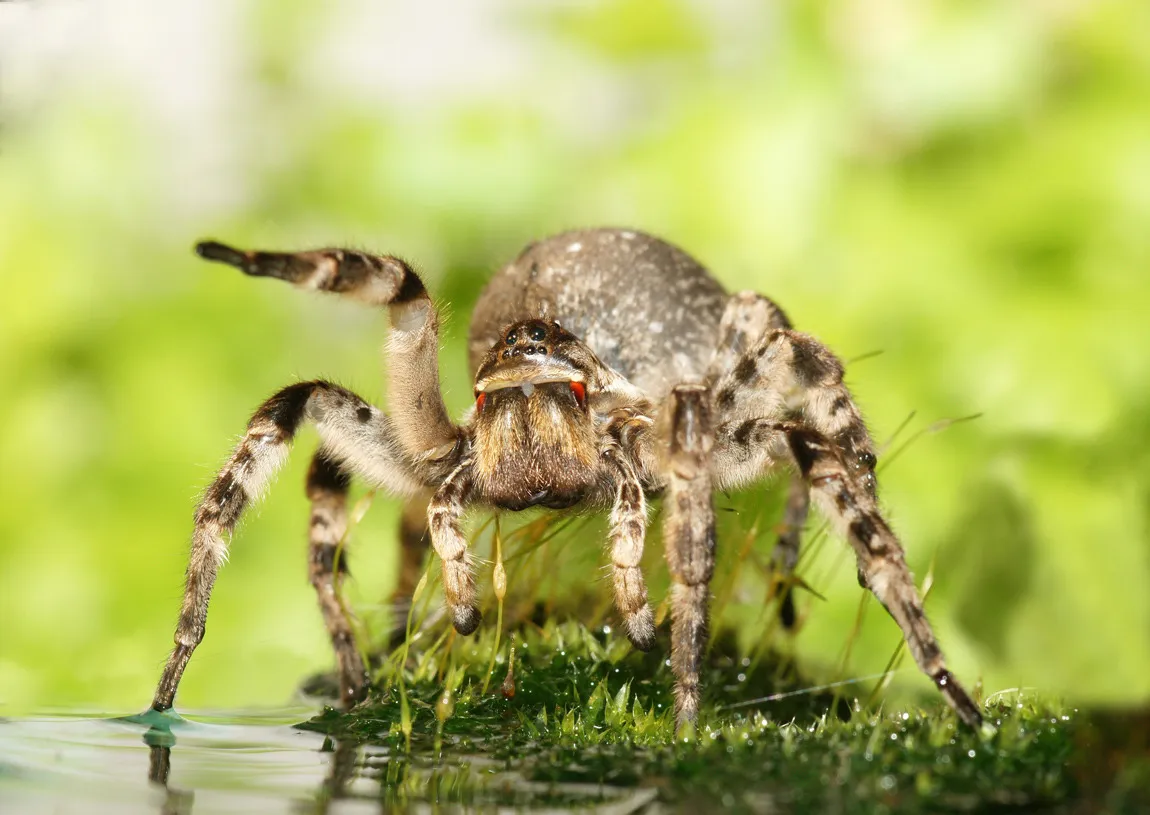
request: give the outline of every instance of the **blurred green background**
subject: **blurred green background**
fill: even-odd
[[[0,705],[6,713],[62,706],[131,711],[145,706],[172,641],[194,501],[263,397],[298,378],[330,377],[378,400],[383,315],[197,262],[189,246],[207,235],[265,249],[350,244],[411,258],[449,312],[442,357],[449,406],[460,412],[471,398],[464,346],[467,313],[486,277],[530,239],[568,227],[609,224],[643,228],[680,243],[733,288],[766,291],[847,360],[882,351],[849,367],[849,381],[879,440],[916,412],[907,434],[942,418],[983,415],[919,440],[882,476],[882,495],[920,579],[935,566],[928,608],[956,673],[991,690],[1034,685],[1088,703],[1150,698],[1150,5],[1143,2],[846,0],[827,4],[684,0],[472,4],[262,1],[169,4],[123,1],[0,3]],[[305,569],[303,477],[314,435],[305,435],[268,499],[242,526],[214,596],[207,635],[180,689],[182,709],[279,703],[331,658]],[[830,670],[847,640],[860,602],[853,565],[838,542],[803,569],[829,600],[812,602],[795,650],[813,672]],[[396,505],[380,496],[355,534],[353,601],[368,611],[392,586]],[[882,670],[899,633],[873,603],[851,657],[853,674]],[[757,619],[753,592],[729,604],[731,619]],[[594,564],[575,579],[607,593]],[[659,551],[647,552],[652,572],[664,571]]]

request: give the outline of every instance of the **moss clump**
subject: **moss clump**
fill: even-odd
[[[405,665],[387,664],[374,697],[347,714],[329,710],[301,727],[327,734],[337,755],[326,796],[349,795],[349,780],[358,773],[378,780],[377,796],[398,807],[418,802],[472,806],[586,806],[614,801],[630,812],[654,803],[687,810],[717,806],[763,812],[779,806],[810,811],[900,812],[1069,806],[1079,787],[1071,765],[1083,733],[1077,712],[1028,699],[1001,697],[985,710],[997,732],[980,735],[963,728],[939,700],[922,709],[867,711],[856,700],[805,687],[791,670],[738,658],[728,641],[719,639],[709,657],[706,704],[698,732],[674,734],[672,680],[664,646],[644,655],[633,651],[625,640],[572,623],[549,623],[516,631],[512,656],[505,639],[488,674],[496,639],[493,632],[466,642],[449,636],[425,651],[410,651]],[[768,695],[772,700],[739,705]]]

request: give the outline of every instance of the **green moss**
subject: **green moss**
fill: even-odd
[[[996,732],[982,736],[962,727],[940,700],[930,699],[923,708],[867,710],[856,700],[807,686],[790,670],[764,659],[757,667],[735,654],[729,640],[720,639],[707,662],[707,699],[698,732],[675,738],[671,678],[664,642],[650,654],[635,653],[623,638],[592,631],[578,624],[548,622],[541,628],[526,626],[516,632],[512,678],[508,682],[508,651],[501,648],[488,694],[482,694],[495,633],[409,654],[400,691],[398,665],[386,665],[374,696],[349,714],[329,710],[301,727],[331,735],[333,749],[365,751],[350,764],[379,779],[381,796],[396,806],[420,801],[478,806],[574,806],[614,800],[639,808],[651,799],[686,810],[707,804],[762,811],[779,805],[813,811],[904,811],[1067,806],[1079,789],[1072,768],[1082,731],[1082,716],[1055,703],[1001,693],[984,709]],[[409,740],[405,734],[403,694],[410,713]],[[338,771],[329,792],[340,793]]]

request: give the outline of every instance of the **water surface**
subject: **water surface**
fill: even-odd
[[[139,717],[114,718],[74,713],[0,721],[0,813],[90,813],[389,812],[421,800],[432,806],[439,800],[459,800],[460,794],[477,807],[513,806],[558,811],[574,808],[616,813],[634,812],[654,800],[654,789],[616,789],[598,783],[535,783],[488,756],[463,753],[449,758],[411,755],[392,757],[387,746],[344,743],[295,727],[318,712],[312,707],[299,707],[231,714],[191,713],[181,716],[149,713]]]
[[[0,809],[6,812],[55,813],[220,812],[296,812],[321,796],[332,766],[332,746],[322,735],[293,728],[316,712],[312,708],[300,707],[230,715],[190,714],[186,718],[158,717],[150,723],[80,715],[58,715],[0,722]]]

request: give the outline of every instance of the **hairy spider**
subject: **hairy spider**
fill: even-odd
[[[300,382],[280,390],[256,411],[241,442],[201,500],[195,515],[185,593],[172,652],[154,697],[153,709],[169,709],[188,660],[203,637],[210,593],[227,548],[224,539],[286,458],[289,443],[305,420],[314,423],[322,440],[306,481],[311,503],[309,571],[337,658],[342,701],[349,705],[364,697],[368,675],[336,593],[348,562],[335,554],[347,526],[345,500],[351,475],[409,499],[400,533],[405,565],[401,591],[410,591],[427,534],[441,560],[447,612],[460,634],[471,634],[480,623],[475,580],[461,521],[469,505],[515,510],[538,506],[559,510],[582,504],[610,509],[610,548],[616,604],[633,646],[645,651],[654,645],[654,623],[641,566],[649,497],[663,494],[665,554],[672,580],[672,650],[677,722],[697,720],[715,542],[712,493],[762,479],[779,464],[793,468],[793,482],[775,560],[784,568],[793,567],[810,495],[856,551],[860,583],[870,589],[901,628],[913,658],[967,725],[980,725],[980,710],[947,669],[897,539],[877,505],[874,446],[843,379],[843,366],[821,342],[795,330],[775,302],[749,291],[730,296],[695,259],[660,239],[636,231],[597,229],[564,233],[530,245],[486,286],[472,316],[469,345],[476,401],[458,425],[448,415],[439,389],[437,312],[421,280],[404,261],[337,248],[295,253],[242,251],[211,241],[196,246],[201,257],[235,266],[248,275],[282,279],[299,287],[339,293],[390,310],[388,415],[341,386],[323,381]]]

